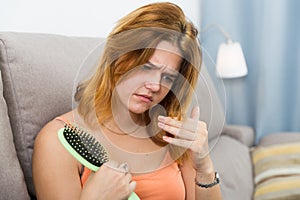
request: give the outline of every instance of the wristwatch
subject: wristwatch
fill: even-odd
[[[195,182],[197,186],[205,188],[210,188],[216,185],[220,182],[220,177],[218,172],[215,172],[215,177],[213,182],[208,184],[203,184],[197,181],[195,177]]]

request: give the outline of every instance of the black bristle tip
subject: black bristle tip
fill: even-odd
[[[109,160],[108,155],[106,151],[100,143],[92,136],[85,131],[81,130],[77,127],[71,124],[65,124],[63,134],[66,140],[71,147],[83,158],[90,163],[98,167],[99,167],[103,164]]]

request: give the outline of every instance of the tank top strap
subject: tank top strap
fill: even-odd
[[[70,122],[64,118],[62,117],[56,117],[55,120],[61,121],[65,123],[65,124],[69,124]]]

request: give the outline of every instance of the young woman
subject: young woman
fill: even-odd
[[[186,19],[184,14],[178,6],[170,3],[154,3],[142,7],[132,12],[120,20],[107,39],[98,67],[95,73],[89,80],[79,84],[75,98],[79,103],[77,108],[49,122],[40,132],[36,138],[33,157],[33,173],[35,188],[38,199],[96,199],[127,199],[133,191],[142,199],[173,199],[221,199],[221,194],[213,164],[209,156],[207,127],[205,123],[198,120],[199,116],[199,108],[194,108],[189,115],[185,115],[199,74],[201,59],[201,51],[197,39],[197,31],[193,24]],[[58,130],[63,127],[64,122],[71,122],[86,130],[98,140],[105,148],[110,156],[110,161],[101,166],[97,172],[92,172],[81,164],[64,149],[57,136]]]

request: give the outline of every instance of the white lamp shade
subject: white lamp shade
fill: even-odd
[[[248,72],[243,52],[240,43],[236,42],[229,41],[226,42],[228,43],[222,43],[219,47],[216,64],[216,72],[218,77],[223,78],[234,78],[246,76]]]

